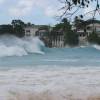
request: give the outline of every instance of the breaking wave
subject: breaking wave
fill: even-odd
[[[94,48],[98,50],[100,50],[100,46],[98,45],[93,45]]]
[[[15,36],[11,35],[4,35],[0,36],[0,57],[7,56],[19,56],[28,55],[30,53],[35,53],[44,54],[44,53],[41,49],[44,45],[44,43],[37,38],[39,37],[36,37],[32,38],[34,37],[29,37],[19,38]]]

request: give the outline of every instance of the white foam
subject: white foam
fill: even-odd
[[[28,37],[20,38],[10,35],[3,35],[1,36],[0,37],[0,57],[7,56],[20,56],[27,55],[29,53],[38,53],[43,54],[45,53],[41,51],[41,47],[44,46],[43,42],[41,41],[36,37],[32,38],[34,37]]]
[[[48,70],[43,68],[41,69],[31,69],[33,68],[27,69],[29,68],[5,70],[0,70],[0,100],[88,100],[89,96],[90,97],[92,97],[99,96],[100,92],[100,68],[76,68],[70,67],[72,68],[68,68],[48,69]],[[90,100],[96,100],[94,99],[89,99]]]
[[[78,59],[44,59],[44,61],[51,62],[78,62],[80,60]]]
[[[98,50],[100,50],[100,46],[98,45],[93,45],[94,48]]]
[[[80,46],[80,48],[86,48],[88,46]]]

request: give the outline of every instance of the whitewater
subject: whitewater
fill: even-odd
[[[1,54],[0,52],[0,57],[7,56],[20,56],[27,55],[29,53],[39,53],[43,54],[43,53],[40,48],[42,46],[44,46],[43,42],[38,39],[37,37],[33,38],[31,37],[21,38],[21,39],[12,35],[4,35],[0,36],[0,50]]]
[[[100,100],[100,46],[97,45],[83,46],[72,48],[46,48],[43,42],[37,37],[26,37],[20,38],[10,35],[4,35],[0,36],[0,100]]]

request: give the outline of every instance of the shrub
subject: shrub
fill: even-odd
[[[97,34],[93,32],[93,33],[88,36],[88,41],[91,43],[96,44],[100,44],[100,36],[99,38]]]

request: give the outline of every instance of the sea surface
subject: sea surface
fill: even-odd
[[[12,36],[8,37],[9,36],[2,36],[0,40],[0,100],[100,100],[100,46],[94,45],[87,46],[83,46],[72,48],[46,48],[41,41],[37,38],[20,39]]]

